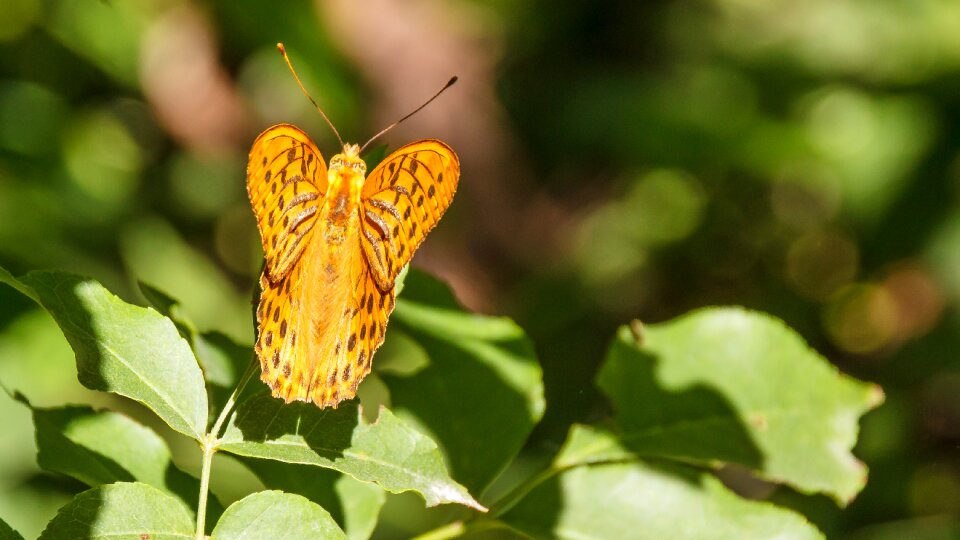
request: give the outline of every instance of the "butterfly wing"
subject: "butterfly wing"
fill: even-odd
[[[255,348],[262,367],[261,379],[273,389],[274,396],[288,396],[293,388],[292,371],[306,359],[299,358],[296,343],[297,321],[292,319],[301,311],[292,303],[300,296],[302,270],[296,263],[308,244],[327,188],[326,166],[319,151],[307,135],[293,125],[280,124],[267,129],[256,139],[250,152],[247,170],[247,190],[257,221],[265,254],[266,263],[260,282],[262,291],[257,312],[259,331]]]
[[[361,216],[362,223],[361,242],[373,278],[381,290],[392,290],[395,277],[409,261],[425,237],[436,225],[450,204],[458,185],[460,169],[458,155],[442,141],[430,139],[405,145],[385,158],[368,176],[363,186]]]
[[[282,280],[294,265],[306,246],[320,210],[327,187],[326,166],[318,149],[306,134],[293,125],[279,124],[266,130],[256,139],[250,152],[247,170],[247,191],[256,216],[266,260],[265,274],[272,283]]]
[[[318,359],[317,369],[313,370],[314,378],[307,387],[309,398],[321,408],[332,405],[336,406],[340,401],[353,398],[361,381],[371,370],[373,354],[383,342],[388,318],[394,308],[395,300],[393,288],[382,291],[374,280],[362,254],[358,253],[351,276],[353,284],[351,300],[340,314],[340,321],[337,327],[337,339],[329,353]]]
[[[261,330],[256,347],[262,370],[261,378],[272,390],[273,395],[289,402],[295,400],[312,401],[322,408],[336,405],[341,401],[354,397],[359,384],[370,371],[372,356],[383,341],[387,320],[394,307],[394,290],[381,291],[375,281],[358,243],[347,243],[353,248],[337,253],[347,270],[333,282],[324,282],[322,276],[318,280],[317,269],[298,263],[278,282],[272,283],[265,275],[261,277],[262,295],[257,315]],[[355,238],[360,234],[357,223],[348,235]],[[315,244],[315,249],[324,249],[323,245]]]

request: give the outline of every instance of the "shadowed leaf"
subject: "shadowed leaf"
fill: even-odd
[[[17,280],[4,271],[0,279],[34,299],[52,315],[75,353],[79,381],[88,388],[116,393],[141,402],[156,413],[175,430],[199,440],[207,424],[207,402],[202,375],[187,343],[182,339],[171,321],[153,310],[125,303],[93,280],[62,272],[32,272]]]
[[[175,467],[165,441],[152,430],[119,413],[108,411],[96,411],[86,406],[69,406],[58,408],[32,408],[38,450],[37,461],[42,469],[68,475],[92,487],[123,481],[136,481],[145,483],[177,496],[188,508],[195,504],[199,491],[199,480]],[[214,519],[222,513],[224,507],[211,495],[208,512]]]
[[[866,468],[849,453],[857,438],[859,417],[882,401],[880,387],[862,383],[844,375],[809,347],[794,331],[770,316],[740,309],[717,308],[701,310],[677,319],[643,329],[640,346],[634,333],[626,327],[619,330],[598,378],[599,385],[613,401],[622,442],[636,454],[705,463],[731,462],[747,466],[766,479],[787,483],[804,492],[825,492],[843,505],[853,499],[866,483]]]
[[[411,270],[406,280],[403,295],[398,299],[390,330],[397,340],[402,335],[410,337],[427,361],[425,367],[407,375],[385,372],[380,373],[390,392],[390,401],[397,414],[425,430],[444,450],[454,476],[474,492],[482,492],[517,454],[544,411],[542,375],[532,344],[521,328],[508,318],[485,316],[471,313],[461,308],[447,286],[422,272]],[[387,348],[392,335],[387,332]]]
[[[711,475],[686,466],[649,463],[637,461],[603,463],[615,455],[630,454],[627,449],[617,449],[617,440],[607,433],[575,425],[567,443],[558,456],[550,474],[501,517],[504,522],[536,539],[592,539],[627,538],[639,540],[724,538],[800,540],[822,539],[823,535],[800,515],[764,502],[744,500],[730,491]],[[603,449],[595,456],[590,448]]]
[[[377,422],[368,423],[362,418],[356,400],[343,403],[337,408],[319,409],[311,403],[295,403],[285,406],[283,401],[271,397],[264,386],[261,391],[245,397],[239,404],[222,438],[221,449],[238,455],[312,465],[337,470],[363,481],[374,482],[390,492],[416,491],[424,497],[428,506],[446,503],[457,503],[482,509],[464,487],[450,479],[435,442],[398,420],[388,409],[381,409]]]

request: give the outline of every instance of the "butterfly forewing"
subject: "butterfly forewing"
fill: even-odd
[[[278,282],[288,273],[307,245],[321,207],[327,187],[326,165],[318,149],[306,134],[292,125],[280,124],[265,131],[257,138],[250,152],[247,171],[247,189],[257,220],[266,260],[265,273],[271,282]]]
[[[374,279],[381,290],[392,289],[395,277],[408,262],[425,237],[436,225],[450,204],[457,187],[460,170],[458,157],[450,147],[438,140],[423,140],[403,146],[383,160],[369,175],[364,183],[361,212],[362,228],[360,240]]]

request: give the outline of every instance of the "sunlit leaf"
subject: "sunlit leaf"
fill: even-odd
[[[179,500],[149,485],[138,483],[115,483],[94,488],[79,494],[59,511],[40,536],[40,540],[142,540],[146,538],[153,540],[195,540],[194,523],[188,510]]]
[[[849,453],[857,438],[859,417],[882,401],[881,389],[845,376],[804,343],[800,337],[781,322],[763,314],[737,309],[717,308],[698,311],[675,320],[645,328],[639,338],[629,328],[622,327],[612,345],[597,382],[613,401],[624,444],[636,454],[711,464],[733,462],[750,468],[766,479],[788,483],[804,492],[826,492],[845,505],[865,486],[866,468]]]
[[[268,488],[301,495],[327,510],[345,532],[349,540],[365,540],[370,537],[378,521],[380,510],[386,499],[385,490],[374,484],[360,481],[330,469],[263,459],[242,458],[243,463],[255,473]]]
[[[157,414],[174,429],[186,435],[199,439],[205,430],[207,418],[207,402],[202,375],[187,343],[180,337],[171,321],[152,310],[128,304],[112,294],[94,280],[62,272],[33,272],[17,280],[4,270],[0,279],[32,298],[48,311],[60,327],[75,353],[79,380],[87,388],[117,393],[143,403]]]
[[[210,540],[245,540],[249,539],[266,540],[279,540],[346,539],[346,536],[329,514],[320,506],[299,495],[289,494],[278,491],[265,491],[252,494],[233,504],[226,510],[210,536]]]
[[[639,540],[724,538],[802,540],[822,539],[823,535],[800,515],[764,502],[748,501],[732,493],[711,475],[683,465],[637,461],[607,461],[617,440],[607,433],[574,426],[570,440],[558,457],[549,475],[500,518],[506,523],[536,539],[594,539],[629,538]],[[590,447],[604,449],[595,456]],[[629,453],[626,448],[618,453]]]
[[[221,449],[238,455],[312,465],[337,470],[363,481],[374,482],[390,492],[416,491],[424,497],[428,506],[446,503],[456,503],[482,509],[465,488],[450,478],[435,443],[398,419],[387,409],[381,409],[377,422],[369,423],[361,416],[356,400],[343,403],[337,408],[319,409],[311,403],[296,403],[285,405],[282,400],[273,398],[264,388],[240,401],[222,438]]]
[[[397,414],[414,422],[432,436],[444,450],[454,477],[475,492],[481,492],[513,459],[542,415],[544,408],[542,374],[531,343],[522,329],[509,319],[479,315],[466,311],[458,304],[448,287],[422,272],[411,270],[406,280],[402,296],[398,298],[385,348],[402,335],[409,337],[420,354],[426,358],[426,365],[411,374],[382,372],[381,376],[390,390],[390,401]]]
[[[180,470],[172,461],[170,452],[164,440],[153,431],[122,414],[109,411],[96,411],[86,406],[69,406],[57,408],[36,408],[32,407],[38,452],[37,462],[44,470],[69,475],[92,487],[121,481],[145,483],[174,495],[189,507],[195,503],[199,492],[199,480]],[[211,496],[208,512],[214,519],[224,510],[215,497]]]

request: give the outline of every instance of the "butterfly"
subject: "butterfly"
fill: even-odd
[[[253,143],[247,166],[247,191],[255,214],[265,256],[257,318],[259,329],[255,350],[261,365],[261,380],[269,386],[273,395],[286,401],[311,401],[323,409],[355,396],[359,384],[370,371],[374,353],[383,342],[388,320],[395,304],[394,280],[448,208],[458,187],[460,168],[458,156],[447,144],[432,138],[405,145],[387,156],[367,176],[359,145],[347,144],[326,164],[315,143],[299,127],[280,123],[262,132]]]

